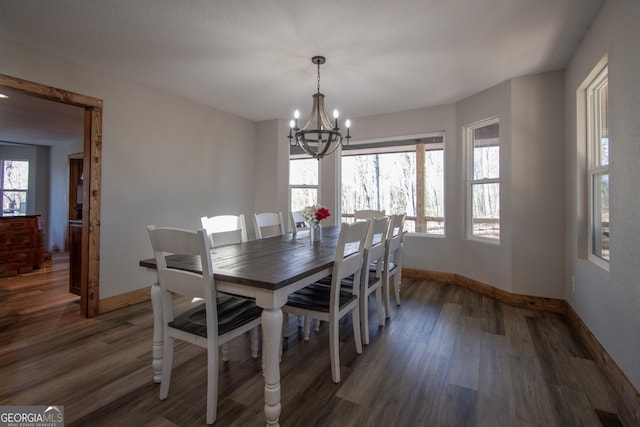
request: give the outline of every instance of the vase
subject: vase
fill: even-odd
[[[319,221],[313,221],[310,225],[310,240],[312,244],[314,244],[319,243],[322,239],[322,229]]]

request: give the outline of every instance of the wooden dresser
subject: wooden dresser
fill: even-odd
[[[20,273],[27,272],[39,267],[43,262],[43,245],[42,236],[38,226],[38,220],[39,216],[35,215],[19,216],[0,217],[0,277],[12,276]]]

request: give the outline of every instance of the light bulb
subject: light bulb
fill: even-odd
[[[299,118],[300,114],[298,110],[295,110],[294,114],[294,118],[297,119]]]
[[[348,118],[345,122],[345,126],[348,128],[350,128],[351,123],[349,119]]]
[[[339,117],[339,113],[337,109],[334,109],[333,114],[334,119],[337,119]]]
[[[295,126],[295,121],[292,119],[290,122],[290,128],[294,128]]]

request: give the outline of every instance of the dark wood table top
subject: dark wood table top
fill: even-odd
[[[290,234],[213,248],[212,259],[215,280],[235,283],[272,290],[277,290],[301,279],[333,266],[340,227],[323,227],[323,240],[317,244],[310,244],[309,231],[299,231],[296,236]],[[167,257],[167,266],[201,273],[200,257],[177,255],[171,255]],[[140,261],[139,266],[156,269],[155,258]]]

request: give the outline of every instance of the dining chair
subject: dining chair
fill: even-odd
[[[283,235],[287,233],[286,226],[282,212],[272,213],[259,213],[253,215],[253,221],[256,235],[256,239],[260,239],[279,235]]]
[[[210,239],[210,246],[214,247],[244,242],[248,241],[247,236],[246,224],[244,215],[221,215],[210,217],[201,217],[201,225]],[[229,345],[227,341],[222,347],[223,361],[228,361]],[[251,336],[252,342],[257,342],[258,338],[258,328],[254,328],[251,332]],[[252,349],[252,357],[257,358],[257,349]]]
[[[382,217],[371,220],[372,224],[365,245],[364,257],[360,285],[360,316],[362,327],[362,335],[363,343],[369,345],[368,303],[370,295],[375,292],[378,322],[380,327],[384,325],[384,318],[382,308],[382,288],[383,278],[382,269],[388,237],[390,229],[390,219],[387,215]],[[367,266],[376,265],[376,268],[371,272]]]
[[[291,229],[294,234],[296,234],[299,229],[303,229],[308,228],[307,224],[302,214],[302,211],[291,211],[290,213],[290,217]]]
[[[377,309],[377,314],[379,326],[384,326],[384,319],[382,307],[382,287],[383,279],[382,268],[388,236],[390,229],[390,219],[387,215],[379,218],[369,220],[372,224],[366,239],[363,260],[363,268],[358,286],[360,286],[360,313],[362,340],[364,344],[369,344],[368,304],[369,296],[375,292],[375,296]],[[342,280],[342,286],[346,289],[353,287],[353,277],[348,277]],[[330,276],[317,281],[322,284],[330,285],[332,279]],[[305,324],[305,340],[308,340],[309,330]],[[374,266],[370,271],[369,266]]]
[[[261,325],[261,308],[257,307],[253,301],[229,295],[217,296],[210,254],[210,239],[203,230],[193,231],[147,226],[157,266],[162,300],[164,344],[160,392],[159,396],[161,400],[167,399],[171,378],[174,342],[178,339],[207,349],[207,397],[206,424],[214,424],[216,417],[218,385],[218,347],[223,344]],[[171,254],[177,254],[191,256],[199,256],[202,267],[202,275],[168,267],[165,257]],[[204,304],[194,305],[178,314],[174,309],[174,298],[175,294],[185,296],[191,299],[204,299]]]
[[[342,288],[342,280],[353,275],[353,283],[359,283],[361,274],[365,245],[371,222],[365,221],[350,224],[342,223],[337,245],[335,259],[331,275],[332,279],[329,286],[319,283],[312,284],[290,295],[283,309],[284,313],[291,313],[324,321],[329,323],[329,341],[332,379],[334,383],[340,383],[339,334],[339,320],[351,312],[356,351],[358,355],[362,353],[362,340],[360,326],[360,315],[359,302],[360,290],[359,286],[354,286],[348,290]]]
[[[355,210],[354,213],[354,220],[356,221],[361,220],[365,220],[373,218],[379,218],[386,215],[384,210]]]
[[[245,218],[241,213],[240,215],[220,215],[211,217],[201,216],[201,223],[202,227],[210,238],[210,242],[212,247],[238,243],[247,241],[247,232]]]
[[[393,277],[395,299],[396,297],[396,305],[400,305],[400,294],[403,244],[404,234],[404,225],[407,214],[397,214],[391,216],[388,235],[382,269],[382,282],[384,300],[385,306],[386,318],[390,318],[390,281]],[[370,272],[379,270],[379,263],[374,263],[370,265]]]

